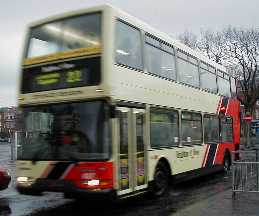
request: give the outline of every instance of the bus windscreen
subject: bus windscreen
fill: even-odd
[[[51,160],[49,161],[60,160],[64,161],[69,160],[76,160],[80,161],[91,160],[108,160],[110,153],[109,120],[108,105],[103,101],[90,101],[86,102],[64,103],[21,107],[18,122],[20,128],[19,137],[19,141],[17,149],[18,159],[21,160]]]
[[[87,48],[100,47],[101,43],[101,13],[92,13],[94,14],[89,14],[67,18],[62,20],[57,21],[44,24],[31,28],[27,47],[26,58],[32,58],[36,57],[49,55],[54,54],[60,52],[65,52],[71,50],[76,50],[81,48]]]

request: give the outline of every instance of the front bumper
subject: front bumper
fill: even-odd
[[[75,183],[73,181],[63,180],[40,179],[39,179],[34,182],[35,183],[29,184],[22,184],[18,183],[16,186],[17,190],[22,194],[33,195],[38,195],[42,193],[43,192],[61,192],[65,194],[67,198],[76,198],[107,199],[112,199],[116,198],[116,190],[114,189],[84,189],[76,187]]]

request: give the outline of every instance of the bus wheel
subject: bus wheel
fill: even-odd
[[[17,188],[17,189],[21,194],[26,195],[37,196],[41,196],[42,194],[42,192],[40,191],[34,190],[23,188]]]
[[[231,160],[229,154],[227,153],[225,153],[223,161],[223,164],[224,172],[226,172],[226,173],[230,171],[231,164]]]
[[[169,186],[169,172],[167,168],[164,164],[165,163],[159,162],[156,168],[154,176],[154,180],[151,188],[151,192],[154,197],[160,197],[164,195],[168,192]]]
[[[64,198],[67,199],[74,199],[73,195],[70,193],[65,192],[64,194]]]

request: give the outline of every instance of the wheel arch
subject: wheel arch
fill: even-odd
[[[153,173],[152,177],[154,177],[155,171],[156,169],[159,165],[159,163],[163,163],[168,170],[169,172],[170,177],[172,174],[172,170],[169,162],[168,159],[167,159],[163,156],[161,157],[160,157],[156,164],[154,171],[153,169]]]
[[[170,178],[172,174],[171,165],[170,167],[169,160],[163,156],[161,156],[156,162],[154,168],[153,167],[152,178],[148,183],[148,188],[149,192],[152,197],[157,198],[162,196],[166,194],[169,190],[168,190],[170,183]],[[166,174],[168,175],[162,175],[166,179],[162,180],[158,180],[156,179],[160,176],[161,179],[161,174],[161,173],[165,173],[166,172],[161,172],[161,169],[164,170],[166,169],[168,173]],[[161,187],[161,186],[163,182],[165,187]],[[159,184],[157,183],[160,182]],[[166,186],[166,190],[165,188]],[[159,167],[161,168],[158,168]],[[166,182],[168,183],[165,183]]]

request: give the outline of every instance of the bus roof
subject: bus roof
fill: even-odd
[[[101,5],[87,8],[81,9],[76,10],[62,13],[60,14],[53,15],[39,20],[29,23],[28,27],[33,27],[44,24],[50,22],[62,19],[73,16],[82,15],[86,13],[96,12],[106,10],[113,9],[114,7],[108,4],[104,4],[106,5]]]
[[[69,12],[64,13],[57,15],[51,16],[29,24],[29,27],[34,27],[42,24],[61,19],[72,16],[80,15],[82,14],[94,12],[103,11],[109,10],[114,16],[150,34],[166,42],[192,56],[197,58],[202,61],[226,73],[227,73],[226,68],[223,66],[208,58],[201,53],[192,49],[184,44],[179,42],[178,40],[174,39],[167,34],[156,29],[148,24],[129,14],[125,12],[120,9],[113,6],[109,4],[103,4],[105,5],[101,5]]]

